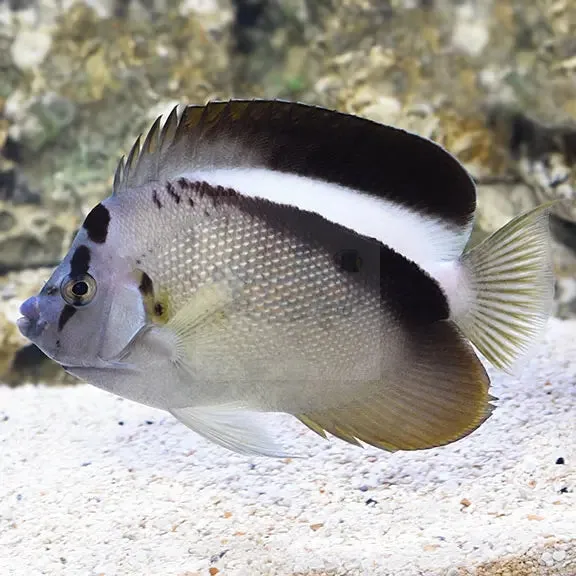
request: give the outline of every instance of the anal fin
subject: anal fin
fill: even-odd
[[[455,326],[450,321],[442,321],[421,330],[408,345],[411,347],[400,367],[380,382],[366,383],[364,390],[360,389],[355,400],[332,405],[327,408],[296,415],[309,428],[324,437],[326,432],[353,444],[365,443],[388,451],[425,449],[449,444],[473,432],[488,418],[493,408],[489,401],[495,399],[488,394],[489,379],[477,355]]]
[[[250,456],[265,456],[279,458],[294,458],[299,457],[285,451],[283,447],[278,444],[264,426],[258,421],[260,413],[231,406],[203,406],[201,407],[189,407],[170,410],[171,414],[192,430],[219,445],[239,454]]]

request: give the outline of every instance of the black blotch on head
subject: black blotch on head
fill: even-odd
[[[87,231],[88,236],[91,241],[102,244],[106,241],[110,219],[110,214],[107,208],[100,203],[92,209],[86,218],[83,224],[83,228]]]
[[[90,262],[91,257],[90,250],[86,245],[80,245],[75,251],[72,257],[71,261],[70,272],[70,276],[74,277],[78,277],[83,275],[87,273],[89,268]]]
[[[155,205],[160,209],[162,208],[162,204],[159,199],[157,190],[153,190],[152,194],[152,198]]]
[[[143,273],[141,281],[139,287],[140,292],[144,295],[150,295],[154,293],[153,283],[150,277],[145,273]]]
[[[157,316],[161,316],[163,314],[164,310],[164,309],[163,305],[159,302],[156,302],[154,308],[154,312]]]
[[[347,250],[342,250],[335,254],[334,259],[336,264],[338,268],[345,272],[351,273],[355,273],[359,272],[361,268],[363,263],[362,259],[357,251],[353,249],[349,249]]]
[[[73,317],[77,310],[77,309],[70,305],[66,305],[63,309],[60,315],[58,322],[58,330],[61,331],[69,320]]]
[[[166,186],[166,190],[171,197],[177,202],[175,203],[180,203],[181,199],[180,195],[177,193],[172,183],[167,181]]]

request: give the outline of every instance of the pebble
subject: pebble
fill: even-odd
[[[464,4],[456,11],[457,19],[453,30],[452,41],[455,48],[471,56],[476,56],[480,55],[489,42],[489,38],[488,22],[478,14],[476,14],[473,6],[469,4]]]
[[[566,557],[566,551],[562,550],[557,550],[552,553],[552,557],[554,561],[558,562],[562,562]]]
[[[544,552],[541,556],[541,560],[546,566],[550,566],[553,565],[554,561],[553,560],[552,553],[548,552]]]
[[[44,60],[50,49],[52,42],[51,34],[47,30],[37,29],[23,29],[17,35],[11,47],[11,53],[12,59],[15,65],[22,70],[29,70],[38,67]]]

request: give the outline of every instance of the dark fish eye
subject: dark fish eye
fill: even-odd
[[[62,282],[61,289],[61,294],[66,303],[73,306],[78,307],[84,306],[90,303],[93,299],[96,293],[96,282],[93,277],[88,274],[83,274],[76,277],[68,277]]]

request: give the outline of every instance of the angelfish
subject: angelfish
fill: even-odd
[[[389,451],[426,449],[454,442],[480,427],[494,408],[489,378],[480,356],[499,369],[508,370],[538,342],[550,312],[554,291],[546,204],[518,217],[470,250],[467,246],[476,213],[476,191],[473,179],[452,155],[429,139],[349,114],[287,101],[235,100],[174,108],[165,120],[160,116],[118,165],[111,195],[90,210],[68,253],[38,294],[22,303],[20,331],[72,375],[112,393],[166,411],[203,436],[238,453],[281,457],[289,453],[258,420],[258,413],[289,413],[323,437],[329,434],[357,445],[369,444]]]

